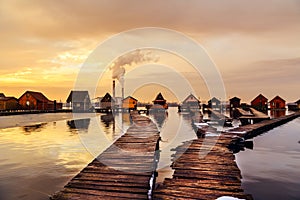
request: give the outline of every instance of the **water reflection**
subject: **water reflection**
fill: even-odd
[[[270,112],[271,118],[277,118],[283,116],[285,116],[286,112],[286,110],[271,110]]]
[[[29,126],[0,129],[0,150],[1,154],[0,161],[0,199],[17,199],[30,200],[34,199],[45,200],[49,199],[49,195],[63,188],[65,184],[94,158],[107,148],[121,133],[120,126],[125,129],[128,125],[125,123],[118,125],[114,131],[112,127],[114,121],[118,122],[122,122],[122,118],[128,120],[128,114],[122,115],[116,115],[114,120],[108,116],[101,117],[102,114],[97,115],[83,114],[80,119],[66,120],[56,120],[56,122],[40,123]],[[33,121],[38,121],[46,115],[32,115]],[[61,114],[51,114],[50,119],[60,118]],[[19,119],[14,116],[10,120]],[[104,123],[110,123],[109,127]]]
[[[300,172],[299,168],[300,160],[300,147],[298,143],[299,137],[300,121],[299,118],[266,132],[262,135],[253,139],[255,147],[252,151],[246,150],[236,154],[237,163],[242,173],[242,186],[246,193],[251,193],[254,199],[278,199],[293,200],[299,199],[300,195],[300,191],[299,176]]]
[[[114,115],[111,113],[107,113],[109,114],[102,115],[100,116],[101,120],[107,128],[110,127],[111,123],[112,124],[114,128],[115,124]]]
[[[79,130],[87,130],[89,128],[90,122],[90,118],[86,118],[88,119],[83,119],[69,120],[68,119],[67,124],[72,132],[74,129]]]
[[[162,128],[168,116],[168,112],[152,112],[151,115],[155,121],[159,128]]]
[[[38,124],[26,126],[22,127],[22,128],[24,132],[24,134],[31,134],[33,132],[39,132],[48,124],[46,123],[40,123],[42,124]]]
[[[253,150],[254,143],[252,142],[254,141],[246,141],[242,138],[237,137],[232,140],[228,146],[228,147],[234,154],[239,152],[241,151],[245,151],[245,149],[249,149]]]

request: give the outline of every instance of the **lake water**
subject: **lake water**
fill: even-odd
[[[62,120],[53,122],[32,124],[28,126],[11,128],[0,129],[0,150],[1,154],[0,161],[0,200],[24,199],[28,200],[41,199],[49,199],[48,195],[52,194],[56,191],[62,189],[65,184],[84,167],[97,155],[108,147],[115,139],[119,137],[123,129],[125,130],[129,123],[129,115],[127,114],[116,116],[116,118],[120,118],[114,125],[110,116],[105,115],[76,114],[75,118],[80,118],[76,120]],[[24,115],[23,118],[34,118],[30,121],[36,121],[40,118],[46,119],[48,114],[41,114],[39,115]],[[123,121],[123,127],[116,124],[120,121]],[[49,118],[53,118],[53,114],[49,114]]]
[[[252,150],[247,149],[236,154],[237,162],[243,177],[242,182],[242,186],[245,190],[245,192],[253,195],[254,199],[259,200],[271,199],[298,200],[300,199],[300,124],[300,117],[290,122],[279,127],[273,129],[253,139],[254,145],[254,149]]]
[[[7,200],[21,199],[23,200],[48,199],[50,195],[59,190],[75,175],[105,149],[127,129],[130,124],[129,114],[116,114],[114,122],[111,115],[97,114],[77,114],[73,116],[66,116],[57,115],[58,121],[51,121],[56,118],[53,114],[47,114],[24,116],[16,118],[23,123],[28,123],[28,117],[31,121],[29,126],[0,129],[0,200]],[[300,125],[300,118],[289,123],[272,130],[265,134],[254,139],[254,150],[247,150],[237,154],[237,160],[243,175],[243,186],[247,192],[253,195],[257,199],[296,199],[300,196],[299,177],[300,156],[299,158],[300,136],[298,132]],[[157,124],[161,132],[162,141],[160,145],[160,163],[159,161],[157,184],[161,183],[165,177],[171,177],[173,171],[169,166],[171,162],[172,149],[176,147],[185,141],[196,138],[188,115],[177,113],[177,108],[169,108],[168,114],[156,114],[150,116]],[[14,125],[14,117],[4,119]],[[44,123],[46,118],[51,122]],[[32,122],[42,120],[38,123],[32,123]],[[73,117],[77,120],[71,120]]]

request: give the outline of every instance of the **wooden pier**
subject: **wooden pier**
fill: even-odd
[[[107,149],[89,164],[65,186],[63,190],[53,195],[50,199],[60,200],[73,199],[148,199],[152,192],[151,186],[155,180],[155,173],[158,157],[157,153],[159,148],[158,144],[160,137],[159,132],[155,124],[148,118],[140,115],[136,112],[132,112],[131,117],[133,124],[127,131],[125,134],[118,139]]]
[[[262,133],[272,129],[283,124],[288,122],[300,116],[300,112],[296,112],[296,113],[269,120],[265,120],[258,123],[241,126],[230,130],[222,134],[226,134],[237,135],[246,139],[249,139],[254,137]]]
[[[241,108],[236,108],[240,115],[240,117],[239,118],[242,124],[242,125],[253,124],[266,120],[270,119],[270,117],[264,113],[261,112],[255,109],[250,107],[249,110],[249,112],[246,111]]]
[[[232,119],[221,113],[212,109],[213,108],[207,108],[208,111],[211,115],[211,120],[216,121],[222,125],[229,126],[227,125],[231,126]]]
[[[213,136],[187,141],[175,149],[176,153],[173,156],[173,162],[171,166],[174,170],[173,178],[165,179],[162,185],[153,191],[152,187],[155,183],[155,173],[159,156],[159,141],[160,137],[157,127],[149,118],[139,115],[137,111],[133,111],[130,116],[134,124],[118,140],[95,159],[66,185],[63,190],[53,195],[51,199],[59,200],[76,199],[186,199],[203,199],[207,200],[225,196],[231,196],[243,199],[252,199],[252,195],[246,195],[241,187],[241,173],[235,161],[235,157],[233,153],[228,147],[233,140],[233,136],[239,136],[248,139],[287,122],[300,116],[300,112],[290,115],[271,120],[267,120],[254,124],[243,126],[224,132],[219,132],[220,136]],[[207,151],[207,155],[202,153]]]
[[[172,179],[165,179],[162,186],[154,191],[154,199],[203,199],[207,200],[211,199],[215,199],[222,196],[231,196],[243,199],[252,199],[252,196],[244,193],[241,187],[241,173],[235,161],[235,157],[232,151],[229,150],[229,146],[233,140],[233,136],[238,136],[243,137],[246,139],[254,137],[266,131],[276,127],[294,119],[300,116],[300,112],[294,114],[271,120],[267,120],[254,124],[243,126],[224,132],[220,132],[221,136],[219,137],[211,137],[201,138],[186,142],[175,149],[176,152],[174,156],[173,162],[171,167],[175,170]],[[204,156],[202,154],[204,149],[210,149],[208,154]]]
[[[239,169],[236,164],[234,155],[227,147],[231,140],[230,137],[223,136],[219,137],[212,137],[202,138],[186,142],[175,149],[176,152],[173,159],[172,168],[175,170],[172,179],[165,179],[162,186],[154,191],[154,199],[198,199],[212,200],[222,196],[231,196],[244,199],[252,199],[251,195],[245,195],[241,186],[241,174]],[[202,155],[203,149],[212,148],[207,155]]]

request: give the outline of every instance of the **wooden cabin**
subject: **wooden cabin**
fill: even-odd
[[[230,108],[233,109],[231,108],[236,108],[240,107],[240,101],[241,99],[237,97],[234,97],[229,100],[230,102]]]
[[[101,98],[100,105],[100,109],[104,109],[109,110],[113,108],[114,104],[115,101],[109,93],[106,93],[102,99]]]
[[[182,102],[181,109],[183,111],[199,111],[201,108],[201,104],[200,106],[201,101],[192,94],[191,94]]]
[[[239,109],[241,105],[240,102],[241,99],[237,97],[234,97],[229,100],[230,112],[230,117],[235,118],[239,118],[240,115],[237,109],[238,107]]]
[[[161,93],[159,93],[153,102],[154,106],[155,104],[157,108],[158,104],[159,105],[163,107],[164,109],[168,109],[168,103],[167,105],[166,101]]]
[[[137,106],[138,100],[132,97],[133,96],[129,96],[125,98],[122,102],[122,108],[125,109],[132,110],[136,110],[137,108]]]
[[[54,102],[49,100],[45,95],[40,92],[31,91],[27,91],[18,99],[19,105],[20,105],[22,109],[31,110],[54,110]]]
[[[92,108],[92,106],[88,91],[71,91],[67,99],[67,103],[70,103],[72,108],[72,111],[75,112],[83,112],[90,111]]]
[[[15,110],[19,109],[19,106],[18,99],[14,97],[0,97],[0,111],[11,110]]]
[[[270,102],[270,110],[286,109],[285,107],[286,105],[285,100],[278,96],[274,97]]]
[[[289,103],[287,104],[288,110],[292,111],[296,111],[299,110],[298,104],[296,102],[294,103]]]
[[[263,111],[267,111],[268,109],[268,99],[264,96],[261,94],[258,95],[258,96],[251,101],[251,107],[255,108],[256,110]]]
[[[212,98],[212,99],[208,101],[208,108],[212,108],[214,110],[221,110],[221,101],[215,97]]]

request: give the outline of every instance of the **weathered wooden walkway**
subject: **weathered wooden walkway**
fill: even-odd
[[[207,108],[208,111],[211,112],[212,117],[218,119],[222,120],[226,120],[230,119],[230,118],[223,114],[219,112],[214,110],[211,108]]]
[[[166,179],[161,187],[154,191],[154,199],[202,199],[204,200],[215,199],[222,196],[231,196],[243,199],[252,199],[251,195],[244,194],[243,190],[241,187],[241,174],[239,169],[236,164],[234,154],[228,148],[233,136],[238,135],[247,139],[255,136],[292,120],[300,116],[300,112],[294,114],[271,120],[266,120],[259,123],[239,127],[226,132],[221,133],[221,137],[213,137],[201,138],[186,142],[182,145],[176,148],[176,152],[174,156],[172,167],[175,171],[172,179]],[[206,156],[201,156],[203,152],[203,149],[208,149],[212,148]]]
[[[249,110],[251,112],[248,112],[244,110],[241,108],[236,108],[240,114],[241,116],[239,118],[242,124],[242,125],[251,124],[251,120],[253,123],[257,123],[265,120],[270,119],[270,117],[264,113],[261,112],[255,109],[250,107]]]
[[[225,133],[236,135],[246,138],[244,139],[249,139],[254,137],[262,133],[272,129],[283,124],[288,122],[300,116],[300,112],[296,112],[296,113],[289,115],[284,116],[270,120],[265,120],[258,123],[245,125],[230,130]]]
[[[122,137],[115,141],[115,143],[102,153],[67,184],[64,189],[50,198],[55,199],[151,199],[151,186],[154,182],[158,155],[156,154],[158,149],[159,133],[156,126],[149,118],[141,116],[134,112],[131,116],[133,124]],[[244,199],[252,199],[251,195],[245,195],[241,186],[241,173],[236,163],[234,154],[227,148],[232,140],[232,136],[238,135],[247,139],[285,123],[300,116],[300,112],[291,115],[271,120],[266,120],[255,124],[239,127],[226,132],[222,132],[220,137],[211,137],[201,138],[186,142],[175,149],[172,166],[175,171],[172,179],[166,179],[161,187],[154,190],[153,199],[215,199],[222,196],[231,196]],[[205,149],[210,149],[206,155],[202,155]]]
[[[174,156],[172,167],[175,171],[172,179],[166,179],[161,187],[154,191],[154,199],[203,199],[207,200],[211,199],[215,199],[222,196],[231,196],[246,199],[252,199],[251,195],[245,195],[241,186],[241,174],[239,169],[236,164],[234,155],[226,146],[230,143],[231,139],[230,137],[221,136],[220,138],[212,137],[202,138],[186,142],[182,145],[176,148],[176,152]],[[202,155],[204,149],[213,147],[212,148],[207,155]]]
[[[138,115],[135,111],[131,116],[133,124],[127,131],[126,133],[117,140],[107,149],[94,160],[77,175],[65,186],[63,190],[53,195],[51,199],[59,200],[74,199],[148,199],[149,195],[151,196],[151,185],[154,180],[154,173],[156,169],[157,162],[156,161],[156,154],[158,149],[159,133],[155,124],[148,118]]]

